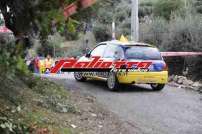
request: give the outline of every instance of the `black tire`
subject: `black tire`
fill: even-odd
[[[81,72],[74,72],[74,77],[77,81],[82,82],[84,82],[88,79],[85,77],[83,77]]]
[[[120,88],[120,84],[117,78],[116,73],[113,73],[113,72],[109,74],[107,81],[107,86],[110,91],[118,91]]]
[[[151,84],[152,89],[155,91],[159,91],[163,90],[163,89],[165,86],[165,84]]]

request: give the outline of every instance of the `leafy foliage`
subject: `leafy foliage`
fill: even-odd
[[[155,3],[154,8],[154,13],[156,16],[160,16],[166,18],[168,20],[169,20],[172,13],[178,10],[183,7],[183,4],[181,0],[159,0]]]
[[[121,28],[116,30],[117,34],[118,33],[123,31],[121,29],[123,25],[127,23],[128,25],[128,19],[130,15],[130,6],[128,3],[131,1],[129,0],[125,0],[127,1],[121,0],[105,0],[103,1],[99,1],[98,4],[99,8],[96,12],[96,16],[97,17],[93,18],[94,22],[93,24],[94,28],[93,31],[95,35],[96,39],[98,39],[98,41],[102,41],[111,39],[111,24],[113,20],[116,22],[116,27],[117,27]],[[126,10],[123,10],[124,9]]]
[[[157,46],[160,47],[161,47],[162,44],[164,40],[164,36],[166,36],[168,32],[169,26],[168,22],[164,19],[159,17],[157,18],[151,18],[153,19],[149,22],[141,23],[140,26],[140,40]]]
[[[23,34],[27,34],[29,32],[33,30],[34,31],[40,30],[42,33],[42,35],[45,35],[50,32],[51,27],[51,23],[54,19],[58,24],[66,22],[64,16],[63,18],[62,8],[62,4],[65,5],[70,3],[74,1],[72,0],[65,0],[61,1],[57,0],[25,0],[27,1],[21,0],[1,0],[0,4],[0,8],[4,17],[5,21],[7,27],[13,31],[15,35]]]
[[[197,12],[202,14],[202,0],[196,0],[194,4],[196,8],[196,10]]]
[[[23,53],[19,54],[19,52],[23,52],[20,50],[23,49],[21,44],[17,44],[17,45],[13,42],[8,42],[10,43],[2,44],[0,46],[0,75],[7,75],[11,77],[16,74],[20,74],[21,72],[21,75],[28,74],[29,72],[26,65],[25,64],[23,59],[21,58],[22,54]]]
[[[65,39],[58,33],[57,33],[53,35],[49,35],[47,40],[47,44],[45,45],[43,45],[38,48],[38,52],[36,52],[40,55],[41,55],[45,56],[49,54],[53,56],[61,56],[61,55],[58,50],[59,49],[61,49],[61,46]]]
[[[66,19],[63,14],[63,6],[65,6],[75,1],[76,0],[25,0],[1,0],[0,3],[0,9],[4,17],[6,26],[13,31],[14,35],[19,38],[18,39],[21,43],[21,45],[24,45],[21,51],[25,52],[26,49],[28,44],[20,41],[26,36],[31,37],[39,37],[42,45],[44,48],[42,49],[52,49],[48,44],[47,40],[48,35],[58,32],[63,35],[67,33],[72,33],[73,37],[76,37],[76,31],[75,27],[78,23],[72,19]],[[48,53],[49,51],[45,52]]]
[[[21,58],[25,57],[26,49],[31,46],[28,40],[31,36],[32,37],[40,38],[43,53],[47,54],[48,53],[53,53],[53,46],[58,46],[59,42],[53,42],[48,39],[48,35],[53,34],[58,32],[62,35],[64,35],[69,39],[73,39],[77,38],[77,31],[76,27],[80,23],[71,18],[66,19],[63,14],[63,7],[77,0],[18,0],[0,0],[0,9],[5,21],[5,25],[13,32],[15,37],[17,37],[16,46],[15,43],[3,44],[6,48],[1,48],[2,53],[0,53],[1,65],[1,73],[6,72],[11,72],[15,70],[15,69],[19,70],[25,70],[25,66],[23,65],[23,61]],[[78,19],[80,18],[75,16],[74,18]],[[9,69],[13,67],[14,69]],[[28,38],[25,40],[24,38]],[[49,42],[46,41],[49,40]]]
[[[6,117],[0,117],[0,129],[1,133],[10,134],[17,134],[30,132],[27,130],[29,130],[28,126],[24,124],[16,123],[11,119],[9,119]]]
[[[168,49],[166,50],[179,51],[198,51],[202,50],[201,42],[202,40],[201,33],[202,35],[202,17],[201,15],[197,15],[195,16],[190,16],[185,18],[177,17],[176,17],[170,21],[169,36],[166,36],[164,43],[165,47]]]
[[[153,12],[153,8],[154,2],[152,1],[142,1],[140,4],[139,12],[139,16],[143,17],[146,16],[151,15]]]
[[[201,47],[202,37],[201,38],[202,31],[202,16],[199,14],[195,14],[195,16],[191,14],[187,14],[189,15],[185,17],[176,15],[170,18],[173,18],[169,21],[165,20],[167,19],[159,18],[152,18],[151,22],[141,24],[140,32],[141,34],[141,41],[147,42],[157,46],[162,50],[160,51],[194,51],[199,52],[197,51],[202,51],[202,45]],[[195,79],[197,78],[201,78],[202,74],[201,69],[202,71],[201,65],[200,67],[201,62],[201,58],[199,57],[193,57],[189,58],[185,58],[186,64],[189,65],[189,74],[191,74],[191,77]],[[174,73],[171,71],[173,71],[178,74],[182,73],[185,64],[184,63],[184,59],[180,57],[178,61],[177,62],[176,58],[174,59],[170,59],[170,61],[175,61],[171,66],[170,64],[171,70],[170,68],[170,73]],[[180,68],[177,70],[173,68],[175,68]]]
[[[111,24],[113,20],[116,22],[116,34],[118,38],[121,34],[128,35],[130,35],[131,29],[130,31],[131,23],[131,0],[104,0],[99,2],[98,3],[99,7],[97,11],[96,12],[96,16],[94,19],[93,17],[94,23],[93,22],[94,28],[94,33],[96,37],[96,39],[103,41],[103,37],[106,41],[106,39],[111,39]],[[147,16],[149,16],[153,14],[153,7],[156,0],[151,0],[153,1],[147,0],[140,0],[139,9],[139,13],[140,21],[144,21],[144,17]]]

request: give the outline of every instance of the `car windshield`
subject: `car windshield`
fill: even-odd
[[[158,49],[156,48],[151,47],[139,46],[131,46],[133,47],[129,46],[131,47],[126,47],[125,50],[125,55],[126,59],[133,59],[148,60],[162,60],[161,54],[160,53]]]

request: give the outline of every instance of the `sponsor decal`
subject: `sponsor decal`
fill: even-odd
[[[140,71],[145,69],[146,71],[152,64],[152,62],[150,61],[145,61],[135,62],[123,60],[111,61],[106,61],[97,56],[95,56],[89,61],[79,61],[79,60],[74,58],[66,59],[58,61],[56,65],[52,68],[50,72],[53,73],[58,73],[59,71],[66,72],[109,72],[115,70],[117,71],[117,69],[120,70],[127,70],[125,71],[131,70],[135,70]]]

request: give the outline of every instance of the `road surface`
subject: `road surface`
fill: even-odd
[[[131,86],[125,87],[119,92],[112,92],[108,91],[105,82],[93,81],[92,80],[82,83],[75,81],[72,74],[65,74],[67,75],[51,76],[47,76],[56,81],[65,85],[66,89],[78,90],[84,93],[88,93],[93,96],[97,98],[97,101],[103,105],[108,109],[118,115],[120,119],[126,122],[131,125],[134,130],[138,133],[143,134],[202,134],[202,95],[194,91],[177,88],[166,86],[164,90],[160,92],[155,92],[151,91],[149,86]]]

